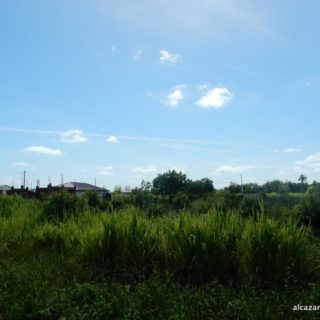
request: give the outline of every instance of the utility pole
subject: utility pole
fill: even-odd
[[[95,187],[97,185],[96,176],[95,178]]]
[[[23,188],[25,188],[26,184],[26,171],[24,171],[23,180]]]

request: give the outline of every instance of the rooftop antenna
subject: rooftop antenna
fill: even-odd
[[[23,178],[23,188],[25,188],[26,184],[26,172],[24,169]]]

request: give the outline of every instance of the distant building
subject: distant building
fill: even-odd
[[[7,192],[7,191],[11,190],[11,187],[7,185],[3,185],[1,186],[0,187],[0,194],[6,194]]]
[[[111,199],[111,195],[110,191],[104,188],[98,187],[97,186],[86,183],[76,182],[70,182],[60,185],[61,188],[61,186],[66,189],[73,189],[76,195],[76,196],[80,196],[89,191],[96,193],[101,199],[105,199],[107,200]]]

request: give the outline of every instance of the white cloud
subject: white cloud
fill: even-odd
[[[139,49],[135,51],[133,57],[134,62],[137,63],[141,58],[143,51],[142,49]]]
[[[287,153],[294,153],[301,152],[301,148],[285,148],[287,149],[283,149],[282,152]]]
[[[60,156],[62,155],[62,151],[58,149],[53,149],[42,146],[30,146],[32,147],[28,147],[22,150],[23,152],[27,152],[34,153],[43,154],[53,156]]]
[[[137,168],[133,169],[133,172],[138,173],[144,174],[149,173],[154,173],[158,171],[156,167],[154,165],[150,165],[146,167],[135,167]]]
[[[187,168],[185,166],[183,167],[179,167],[173,166],[175,167],[172,167],[168,170],[172,171],[175,170],[173,171],[185,173]]]
[[[317,152],[317,153],[310,155],[301,161],[297,161],[296,163],[297,167],[294,168],[298,171],[311,172],[320,172],[320,152]]]
[[[106,142],[111,143],[113,143],[114,144],[119,142],[118,138],[115,136],[111,136],[107,138],[106,141]]]
[[[15,167],[30,167],[31,165],[25,162],[14,162],[11,164]]]
[[[161,49],[163,50],[160,50],[160,62],[163,64],[172,64],[172,65],[182,61],[182,57],[180,54],[172,53],[168,52],[170,51],[165,50]]]
[[[179,88],[175,88],[171,93],[167,95],[166,100],[166,104],[173,107],[177,106],[183,99],[184,97],[184,95],[181,89]]]
[[[303,150],[299,147],[290,147],[292,148],[278,149],[273,149],[273,152],[291,153],[297,153],[302,151]]]
[[[233,97],[233,94],[226,88],[218,87],[211,90],[210,90],[202,97],[195,103],[202,108],[207,108],[205,109],[214,108],[221,108],[225,106]]]
[[[98,173],[99,175],[108,176],[112,176],[113,174],[113,168],[112,166],[108,166],[106,167],[102,167]]]
[[[248,169],[248,167],[240,166],[236,166],[224,165],[216,169],[215,173],[217,174],[230,173],[240,173]]]
[[[72,129],[67,131],[62,134],[62,141],[66,143],[74,143],[72,144],[84,143],[88,141],[88,139],[83,132],[83,131],[76,129]]]

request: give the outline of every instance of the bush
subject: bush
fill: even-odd
[[[120,210],[125,209],[133,205],[134,205],[134,196],[129,195],[125,195],[121,193],[116,193],[112,195],[112,199],[111,201],[113,210]]]
[[[259,213],[263,210],[262,205],[262,199],[261,201],[260,197],[256,196],[245,195],[240,205],[240,212],[243,217],[251,217],[249,216],[256,218]]]
[[[82,211],[86,210],[86,202],[84,198],[78,198],[74,195],[66,192],[58,192],[60,193],[55,193],[50,196],[49,197],[44,204],[43,211],[44,216],[50,221],[55,220],[59,220],[57,221],[63,220],[66,216],[76,215]]]
[[[320,193],[312,193],[307,195],[302,199],[300,204],[295,207],[296,214],[300,217],[300,220],[302,224],[307,225],[311,225],[314,229],[315,233],[319,234],[320,232]]]
[[[102,200],[98,195],[97,193],[92,191],[87,191],[83,196],[87,203],[90,208],[98,208],[100,209],[102,205]]]

